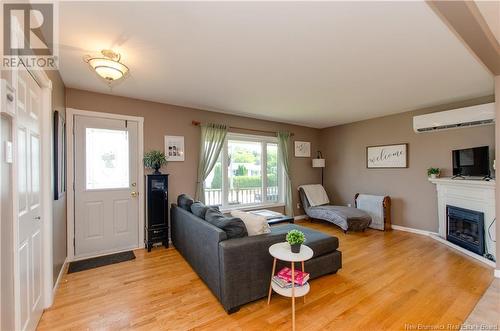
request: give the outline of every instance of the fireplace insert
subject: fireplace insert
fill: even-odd
[[[466,249],[482,256],[485,254],[484,242],[484,213],[457,207],[448,205],[447,208],[447,240]]]

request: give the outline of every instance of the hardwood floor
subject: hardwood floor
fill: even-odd
[[[299,299],[296,305],[297,330],[398,330],[419,325],[457,325],[463,323],[493,279],[492,269],[427,237],[399,231],[383,232],[368,230],[364,233],[352,233],[345,235],[332,224],[304,222],[299,223],[338,236],[343,257],[343,268],[336,274],[311,281],[311,289],[305,304]],[[228,316],[209,290],[175,249],[156,248],[150,253],[140,250],[135,251],[136,260],[63,276],[53,306],[43,314],[38,330],[111,330],[124,329],[147,330],[287,330],[291,328],[291,307],[289,299],[274,294],[269,307],[265,298],[246,305],[237,313]]]

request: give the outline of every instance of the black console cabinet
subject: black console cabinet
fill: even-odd
[[[158,175],[146,175],[146,217],[145,236],[145,247],[150,252],[153,244],[160,242],[168,249],[168,175],[164,174]]]

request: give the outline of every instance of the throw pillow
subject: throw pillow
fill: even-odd
[[[185,194],[182,194],[178,196],[177,201],[178,206],[187,211],[191,212],[191,205],[192,205],[194,201],[189,195]]]
[[[221,229],[226,232],[228,239],[239,238],[244,237],[248,235],[247,230],[244,223],[241,219],[233,217],[225,217],[218,209],[212,208],[208,208],[205,215],[205,220],[211,224]]]
[[[207,210],[210,208],[198,200],[197,202],[192,203],[190,209],[192,213],[196,216],[200,218],[205,219],[205,215]]]
[[[258,235],[272,232],[266,218],[263,216],[261,216],[238,210],[233,210],[235,211],[231,211],[231,216],[240,218],[244,223],[247,229],[249,236]]]

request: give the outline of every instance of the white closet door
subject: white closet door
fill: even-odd
[[[40,113],[42,108],[41,89],[36,82],[24,68],[19,68],[17,80],[17,173],[18,194],[17,209],[18,218],[17,225],[17,258],[15,284],[18,292],[16,296],[17,320],[16,318],[17,329],[24,330],[34,330],[43,312],[42,287],[42,221],[49,221],[41,219],[41,182],[40,177],[41,167]]]

